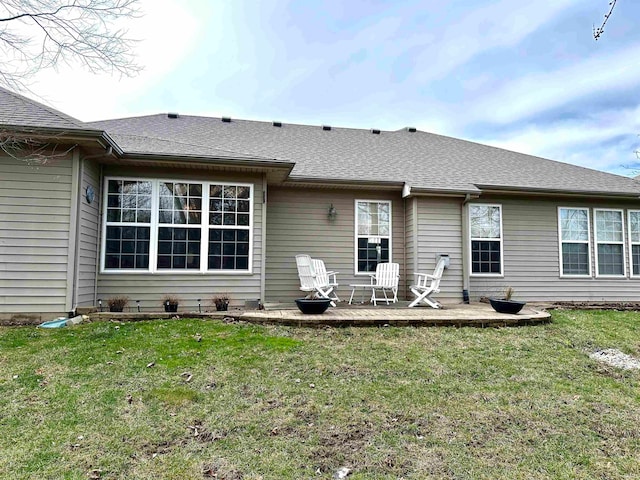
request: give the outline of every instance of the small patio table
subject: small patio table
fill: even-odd
[[[370,283],[366,284],[352,284],[348,285],[352,288],[352,290],[349,302],[350,306],[352,303],[355,292],[358,288],[363,288],[361,304],[362,303],[364,303],[364,292],[367,288],[371,290],[371,297],[372,299],[374,293],[373,289],[373,285]]]

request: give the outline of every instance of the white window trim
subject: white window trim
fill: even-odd
[[[101,236],[100,274],[109,275],[129,274],[140,275],[240,275],[253,275],[254,205],[254,184],[242,182],[187,179],[156,178],[121,176],[105,176],[103,182]],[[110,180],[136,181],[141,182],[148,181],[152,183],[151,216],[150,230],[149,263],[149,269],[105,269],[106,251],[106,236],[107,224],[115,226],[147,226],[147,224],[137,224],[118,222],[107,222],[108,184]],[[176,227],[179,225],[167,224],[159,224],[159,182],[188,183],[194,183],[203,185],[201,220],[201,236],[200,269],[157,269],[157,252],[158,230],[160,226]],[[209,231],[211,227],[218,229],[247,229],[249,234],[248,270],[220,270],[208,269],[208,245]],[[249,226],[225,225],[214,226],[209,224],[209,185],[240,186],[249,188]],[[190,228],[196,228],[194,223]]]
[[[392,208],[393,204],[391,200],[365,199],[355,199],[354,204],[354,276],[370,276],[375,272],[362,272],[358,271],[358,237],[359,239],[358,230],[359,225],[358,222],[358,202],[377,203],[387,203],[389,206],[389,236],[377,235],[368,235],[371,236],[376,236],[382,238],[388,238],[389,242],[389,263],[393,262],[393,250],[392,246],[393,228],[393,217]]]
[[[624,209],[598,208],[594,208],[594,241],[595,263],[595,274],[596,278],[626,278],[626,267],[625,230]],[[623,273],[620,275],[604,275],[599,273],[598,250],[598,244],[609,244],[622,245],[622,255]],[[621,215],[622,240],[618,242],[609,241],[603,242],[598,241],[597,232],[597,213],[606,211],[619,212]]]
[[[634,274],[633,267],[633,245],[640,245],[640,242],[633,242],[631,235],[631,213],[636,213],[640,214],[640,210],[628,209],[627,212],[627,236],[629,244],[629,251],[628,255],[629,265],[629,274],[630,278],[640,278],[640,274]]]
[[[559,256],[560,278],[592,278],[592,257],[590,213],[589,208],[583,207],[559,206],[557,209],[558,233],[559,249]],[[587,212],[587,217],[588,237],[587,241],[562,241],[561,215],[560,212],[562,209],[571,210],[582,210]],[[563,243],[583,243],[588,245],[588,274],[565,274],[563,268],[562,247]]]
[[[472,237],[471,232],[471,210],[469,207],[467,215],[468,217],[469,233],[468,246],[470,254],[468,261],[469,263],[469,273],[471,277],[475,277],[504,278],[504,255],[503,232],[503,225],[502,204],[470,203],[469,206],[497,207],[500,212],[500,239],[490,238]],[[500,274],[492,273],[473,273],[472,250],[472,241],[495,241],[499,239],[500,247]]]

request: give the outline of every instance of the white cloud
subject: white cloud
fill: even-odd
[[[600,92],[610,92],[636,86],[640,77],[640,62],[629,61],[640,57],[640,44],[636,44],[614,53],[606,52],[600,55],[552,72],[529,75],[509,82],[502,88],[474,103],[471,109],[467,111],[469,120],[478,120],[503,124],[531,116],[566,104],[572,101]]]
[[[637,160],[634,152],[640,143],[638,137],[640,130],[640,104],[633,108],[605,111],[586,117],[564,121],[550,122],[544,125],[527,125],[522,130],[510,131],[493,138],[485,138],[478,140],[483,143],[518,152],[535,155],[602,170],[621,171],[621,165],[627,165]]]

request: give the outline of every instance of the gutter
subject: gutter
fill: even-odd
[[[464,303],[469,303],[470,275],[470,262],[471,254],[470,241],[468,241],[470,228],[468,210],[468,203],[474,198],[478,198],[478,196],[473,197],[469,194],[466,194],[465,198],[461,205],[462,225],[462,260],[463,282],[463,287],[462,294]]]
[[[529,195],[552,196],[575,197],[591,197],[595,196],[608,198],[627,199],[633,199],[637,200],[640,196],[640,189],[636,192],[622,192],[600,191],[569,191],[557,189],[546,189],[526,187],[502,187],[477,185],[482,194],[498,194],[521,195],[525,194]]]

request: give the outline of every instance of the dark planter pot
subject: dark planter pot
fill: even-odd
[[[526,302],[499,299],[489,298],[490,302],[495,311],[499,313],[516,314],[525,306]]]
[[[164,306],[165,312],[172,313],[173,313],[177,312],[179,304],[177,303],[165,303]]]
[[[124,307],[109,307],[109,311],[112,312],[123,312]]]
[[[296,299],[295,301],[300,311],[304,314],[322,314],[327,310],[330,305],[331,300],[327,299]]]
[[[216,303],[216,310],[219,311],[228,311],[228,309],[229,303],[227,302],[225,303]]]

